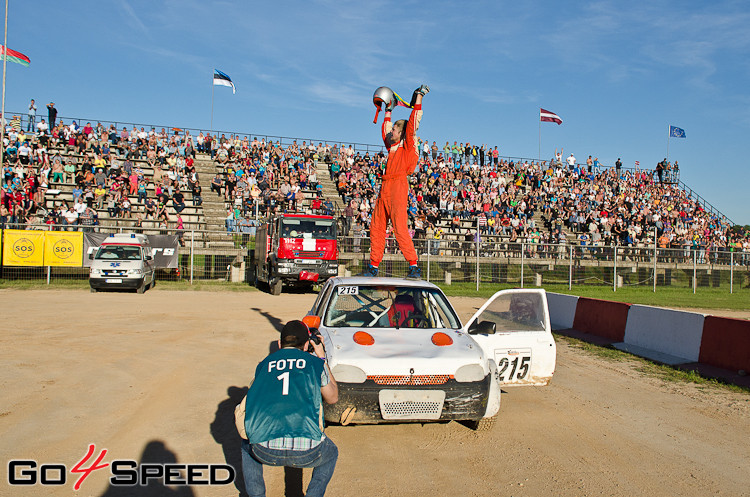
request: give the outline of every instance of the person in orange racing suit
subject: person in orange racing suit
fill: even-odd
[[[408,199],[409,185],[407,177],[415,171],[419,155],[416,144],[416,133],[422,117],[422,98],[430,89],[423,85],[415,91],[412,101],[412,111],[408,121],[402,120],[391,123],[391,112],[396,100],[386,107],[385,117],[382,127],[382,136],[388,152],[388,156],[385,173],[382,178],[380,193],[373,212],[370,230],[371,238],[370,265],[364,275],[377,277],[379,265],[384,255],[387,223],[390,218],[400,250],[409,264],[408,278],[421,278],[421,269],[417,266],[418,258],[408,230]]]

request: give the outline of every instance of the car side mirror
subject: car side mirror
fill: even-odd
[[[94,253],[92,252],[91,251],[88,255],[88,259],[91,260],[95,259],[94,258]]]
[[[496,323],[491,321],[483,321],[479,322],[475,321],[469,327],[468,333],[472,335],[481,334],[495,334],[496,330]]]
[[[313,329],[317,330],[320,326],[321,320],[320,316],[310,315],[303,317],[302,322],[306,324],[309,329],[313,330]]]
[[[151,261],[153,260],[153,256],[149,255],[146,255],[145,260],[147,261]]]

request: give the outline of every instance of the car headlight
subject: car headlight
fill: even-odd
[[[337,382],[354,383],[364,383],[366,379],[366,375],[363,370],[355,366],[342,364],[338,364],[331,370],[334,377]]]
[[[460,367],[455,373],[454,377],[457,382],[472,382],[481,381],[485,376],[484,370],[482,368],[479,364],[470,364]]]
[[[142,274],[145,272],[141,269],[129,269],[128,272],[128,274]]]
[[[90,270],[90,274],[93,275],[97,275],[102,274],[102,270],[97,268],[93,268]]]
[[[290,273],[290,268],[286,267],[279,267],[278,270],[279,273],[282,274],[286,274]]]

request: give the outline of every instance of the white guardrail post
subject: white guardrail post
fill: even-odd
[[[569,247],[569,288],[567,289],[571,290],[572,288],[573,272],[573,247],[572,243]]]
[[[194,260],[194,236],[195,232],[193,229],[191,232],[190,257],[190,283],[192,286],[193,282]]]
[[[617,246],[616,244],[613,248],[613,291],[616,292],[617,290]]]

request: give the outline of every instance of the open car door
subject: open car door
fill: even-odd
[[[502,386],[547,385],[553,376],[556,363],[556,346],[552,335],[545,291],[540,289],[512,289],[499,291],[486,302],[463,328],[479,345],[489,359],[494,359],[497,367],[497,379]]]

